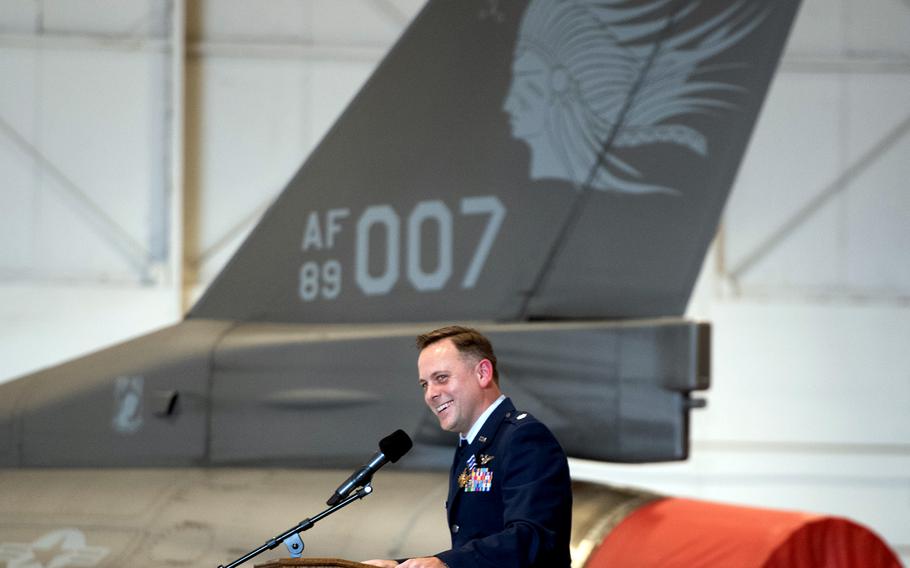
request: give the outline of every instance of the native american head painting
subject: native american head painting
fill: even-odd
[[[711,151],[705,135],[679,119],[687,114],[728,112],[737,108],[731,97],[740,87],[715,78],[710,59],[737,43],[754,29],[766,15],[755,2],[732,2],[707,20],[688,26],[687,19],[702,3],[697,1],[655,0],[635,3],[612,0],[532,0],[521,22],[512,68],[513,79],[503,107],[510,117],[513,136],[525,142],[531,149],[530,179],[555,178],[572,182],[576,188],[635,194],[657,193],[678,194],[677,189],[648,182],[648,174],[610,150],[658,144],[675,144],[696,156],[707,157]]]

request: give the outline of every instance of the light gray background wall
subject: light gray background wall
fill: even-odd
[[[195,2],[148,0],[0,0],[0,382],[174,322],[208,284],[422,4],[421,0],[272,0],[264,5],[238,0]],[[659,466],[613,466],[575,461],[574,475],[709,499],[846,515],[879,531],[910,563],[910,364],[910,190],[910,0],[805,0],[688,313],[714,323],[714,383],[707,408],[695,415],[693,457],[688,463]]]

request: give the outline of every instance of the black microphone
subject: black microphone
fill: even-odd
[[[412,448],[413,443],[408,435],[400,429],[379,441],[380,450],[374,454],[370,461],[355,472],[337,488],[331,497],[325,502],[329,506],[333,506],[345,499],[352,490],[369,482],[376,471],[390,461],[394,463]]]

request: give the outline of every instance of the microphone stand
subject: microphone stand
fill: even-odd
[[[287,539],[297,537],[293,540],[299,541],[300,550],[298,553],[303,550],[303,544],[299,537],[298,533],[308,530],[313,527],[315,523],[351,503],[356,500],[361,499],[372,493],[372,488],[369,481],[367,484],[360,488],[354,493],[335,505],[326,509],[314,517],[304,519],[294,527],[284,532],[269,540],[261,546],[249,552],[226,566],[220,565],[217,568],[234,568],[267,550],[272,550],[278,546]],[[292,545],[289,545],[289,551]]]

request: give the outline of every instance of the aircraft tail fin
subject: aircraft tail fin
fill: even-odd
[[[635,318],[682,314],[738,168],[798,6],[798,0],[739,0],[732,2],[645,0],[623,3],[588,0],[490,2],[433,0],[424,8],[196,306],[189,317],[274,322],[365,322],[590,318]]]

